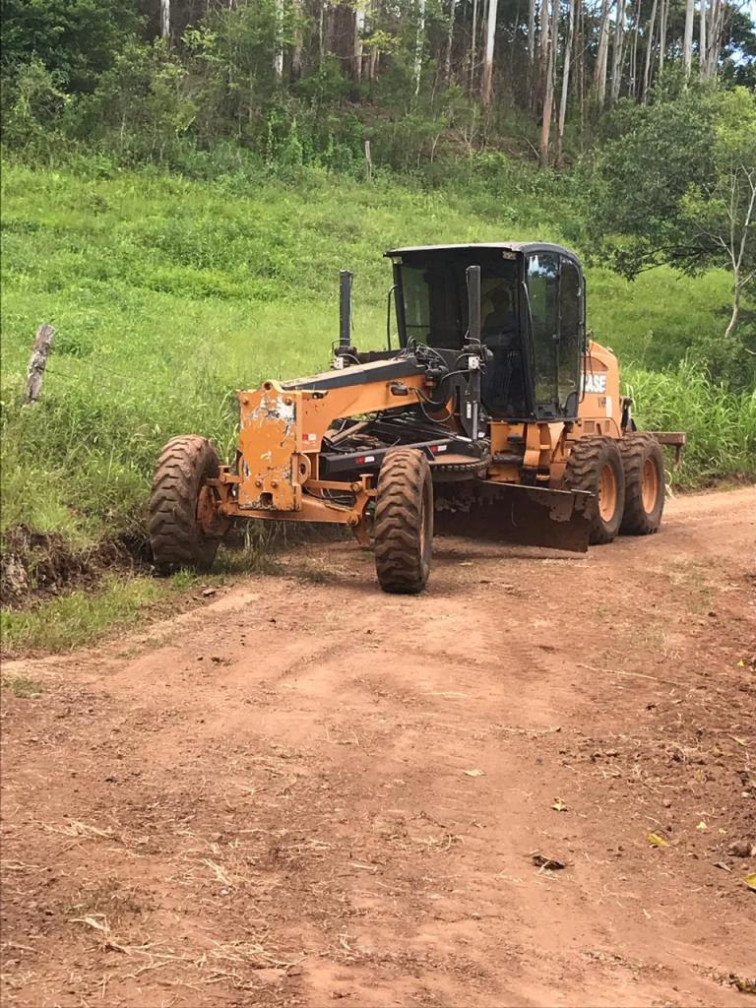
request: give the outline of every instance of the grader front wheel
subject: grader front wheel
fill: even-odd
[[[424,590],[430,571],[433,529],[433,490],[430,468],[426,459],[420,451],[402,448],[389,451],[385,457],[378,477],[374,522],[374,543],[376,571],[381,588],[388,593],[416,594]]]
[[[219,461],[215,448],[208,439],[194,435],[176,437],[167,443],[160,456],[155,474],[149,508],[149,536],[156,567],[163,573],[170,573],[183,567],[207,570],[213,563],[221,538],[228,526],[228,521],[217,517],[212,490],[206,481],[219,476]]]

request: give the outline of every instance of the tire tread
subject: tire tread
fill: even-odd
[[[664,465],[663,457],[659,443],[653,435],[646,432],[633,432],[625,435],[618,443],[625,473],[626,493],[624,513],[620,530],[622,534],[645,535],[656,533],[660,527],[663,508],[665,486]],[[655,456],[659,469],[659,484],[661,495],[661,507],[657,516],[648,514],[644,508],[642,500],[642,476],[643,466],[649,451]]]
[[[419,593],[425,586],[428,577],[427,566],[423,561],[423,545],[421,540],[426,482],[430,481],[430,471],[427,460],[422,453],[414,449],[395,449],[386,455],[379,474],[374,521],[374,545],[376,569],[381,587],[387,592],[407,594]],[[432,513],[426,517],[426,522],[432,522]]]
[[[173,438],[165,445],[160,455],[153,480],[149,509],[148,532],[156,567],[163,573],[169,573],[186,566],[207,569],[211,565],[218,547],[218,538],[205,535],[196,518],[197,495],[202,478],[217,476],[219,469],[218,457],[214,447],[208,439],[197,435],[182,435]]]

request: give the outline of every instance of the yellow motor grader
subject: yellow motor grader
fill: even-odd
[[[660,442],[683,447],[684,434],[636,431],[631,400],[621,396],[615,354],[585,336],[585,282],[578,258],[554,243],[502,243],[411,247],[389,250],[394,282],[389,296],[386,349],[363,352],[351,344],[351,272],[341,272],[339,337],[330,371],[293,381],[268,380],[256,391],[240,391],[240,441],[234,465],[222,465],[212,444],[200,435],[174,437],[159,458],[150,505],[150,538],[156,567],[166,572],[187,566],[208,568],[233,518],[348,525],[362,545],[373,547],[379,584],[386,592],[419,593],[428,582],[434,533],[579,551],[613,540],[618,533],[649,534],[659,530],[665,498],[665,471]]]

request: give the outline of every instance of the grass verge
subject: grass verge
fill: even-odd
[[[151,619],[175,613],[177,606],[188,605],[202,598],[198,593],[199,587],[224,585],[228,580],[227,574],[199,575],[182,569],[170,578],[160,579],[144,575],[110,575],[95,589],[77,589],[50,600],[39,601],[30,607],[16,610],[0,609],[0,636],[4,657],[10,657],[31,651],[60,653],[93,643],[117,631],[127,629],[141,623],[147,618]]]

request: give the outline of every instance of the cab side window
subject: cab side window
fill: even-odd
[[[534,356],[536,405],[556,410],[558,400],[557,377],[557,354],[559,323],[559,256],[552,253],[539,253],[528,258],[527,282]]]
[[[582,289],[580,273],[575,264],[569,260],[563,258],[562,262],[559,295],[559,307],[560,319],[558,353],[558,390],[560,407],[564,408],[570,395],[578,392],[578,387],[582,349]]]

